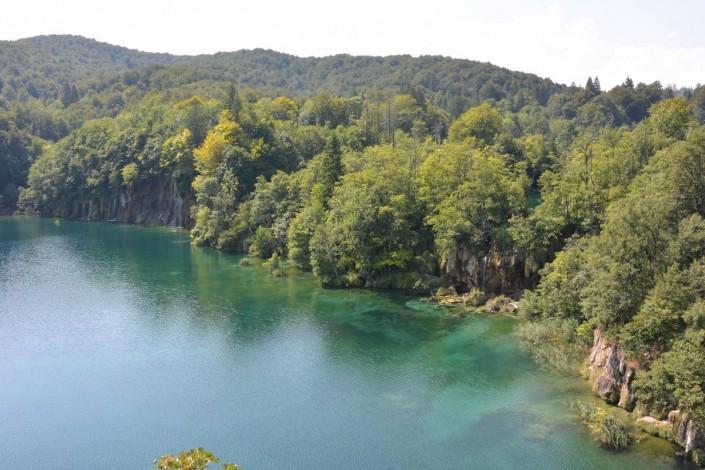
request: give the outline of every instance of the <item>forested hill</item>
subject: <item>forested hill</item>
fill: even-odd
[[[51,99],[59,97],[62,84],[76,85],[98,77],[118,74],[131,69],[152,65],[163,65],[177,62],[178,58],[168,54],[147,53],[99,42],[79,36],[55,35],[34,37],[13,41],[0,41],[0,75],[4,84],[2,91],[6,99],[22,99],[30,97]]]
[[[149,66],[168,66],[159,75],[178,75],[181,84],[205,79],[288,93],[313,95],[324,91],[343,96],[349,96],[393,90],[398,91],[418,87],[433,96],[436,104],[456,115],[470,105],[489,99],[520,100],[519,106],[535,101],[545,105],[551,94],[564,87],[531,74],[515,72],[486,63],[435,56],[412,57],[407,55],[382,57],[340,55],[318,58],[303,58],[262,49],[193,56],[181,56],[136,51],[77,36],[40,36],[21,40],[0,42],[0,94],[5,100],[62,99],[66,103],[110,85],[114,76],[143,69]],[[140,80],[140,74],[128,74],[121,78],[125,85]],[[165,84],[156,79],[153,86],[163,88]]]
[[[14,210],[20,187],[25,184],[30,166],[47,145],[58,141],[89,120],[115,116],[137,104],[151,93],[167,93],[159,99],[168,100],[196,96],[220,99],[229,87],[273,97],[288,96],[302,102],[323,94],[378,103],[391,100],[394,95],[413,95],[453,118],[469,107],[490,100],[511,111],[533,106],[545,106],[551,96],[569,89],[531,74],[515,72],[486,63],[435,56],[358,57],[341,55],[319,58],[303,58],[261,49],[193,56],[140,52],[78,36],[52,35],[0,42],[0,214]],[[348,118],[358,112],[342,101],[337,103],[345,108],[318,117],[336,126],[345,113]]]

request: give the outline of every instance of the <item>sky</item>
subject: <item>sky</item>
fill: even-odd
[[[584,84],[588,76],[599,76],[603,88],[615,86],[631,75],[635,82],[661,81],[665,85],[690,86],[705,82],[705,0],[573,0],[567,1],[489,0],[410,0],[400,1],[370,0],[118,0],[6,0],[0,15],[0,39],[10,40],[42,34],[75,34],[144,51],[196,54],[257,48],[265,48],[302,56],[321,56],[343,53],[359,55],[433,54],[484,61],[515,70],[530,72],[564,83]]]

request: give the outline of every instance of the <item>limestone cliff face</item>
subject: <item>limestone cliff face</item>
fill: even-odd
[[[523,260],[516,250],[510,249],[502,249],[494,244],[488,252],[480,253],[464,245],[459,245],[450,250],[447,259],[442,262],[441,267],[442,274],[451,285],[459,292],[466,292],[473,288],[477,288],[489,295],[498,294],[515,294],[525,288],[529,283],[525,274]]]
[[[184,190],[179,188],[176,182],[170,180],[166,181],[153,180],[144,182],[132,188],[121,188],[101,197],[88,197],[73,202],[65,214],[56,214],[69,218],[88,220],[112,220],[124,223],[178,227],[190,227],[192,223],[190,215],[190,209],[193,202],[193,196],[190,189]]]
[[[610,343],[599,328],[594,331],[594,339],[588,363],[589,380],[595,392],[603,399],[630,411],[635,407],[635,396],[632,383],[636,373],[636,365],[629,362],[619,345]]]

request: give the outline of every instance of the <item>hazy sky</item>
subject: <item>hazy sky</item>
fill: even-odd
[[[193,54],[261,47],[301,55],[328,55],[338,53],[384,55],[404,53],[413,55],[436,54],[486,61],[512,69],[531,72],[565,83],[584,83],[588,75],[599,75],[603,87],[615,85],[630,75],[637,81],[660,80],[663,84],[694,85],[705,80],[705,0],[574,0],[570,1],[470,0],[409,0],[394,2],[379,0],[305,0],[291,1],[269,0],[110,0],[8,0],[3,2],[0,18],[0,39],[14,39],[41,34],[78,34],[115,44],[150,51]]]

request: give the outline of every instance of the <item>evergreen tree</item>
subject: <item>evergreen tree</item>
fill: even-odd
[[[333,187],[343,173],[342,162],[342,153],[339,138],[334,134],[327,140],[326,148],[322,156],[321,169],[321,173],[319,179],[320,183],[323,185],[325,197],[328,198],[332,193]]]
[[[585,87],[585,90],[590,97],[591,97],[595,96],[599,94],[599,91],[595,85],[593,81],[592,77],[588,77]]]

